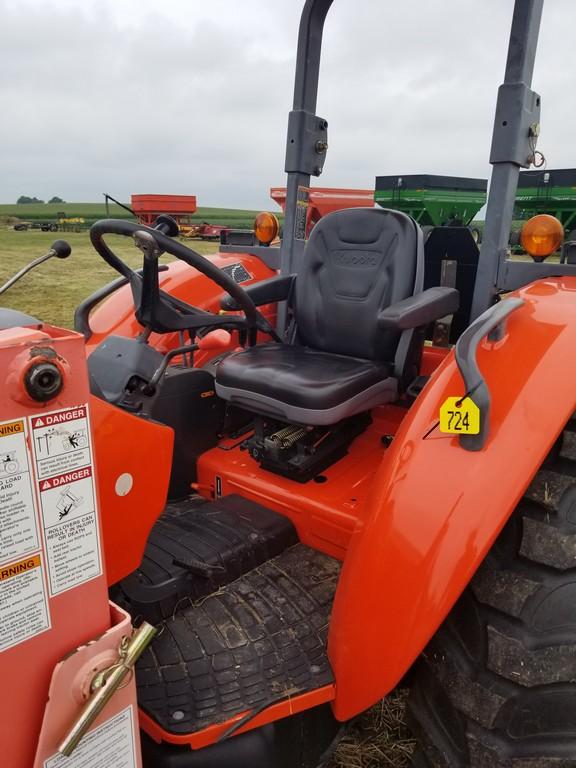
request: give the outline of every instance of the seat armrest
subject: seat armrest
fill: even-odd
[[[381,329],[403,331],[424,326],[447,315],[453,314],[459,309],[459,292],[453,288],[436,286],[392,305],[380,312],[378,316],[378,323]]]
[[[255,305],[260,306],[267,304],[285,300],[289,298],[296,276],[294,275],[276,276],[250,285],[243,289],[249,295]],[[222,309],[228,311],[235,311],[240,309],[236,301],[229,294],[225,294],[222,298],[220,304]]]

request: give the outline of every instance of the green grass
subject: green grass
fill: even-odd
[[[0,205],[0,216],[19,218],[23,220],[48,220],[56,218],[58,212],[65,212],[68,218],[81,217],[88,219],[96,219],[105,217],[106,213],[105,203],[59,203],[57,204],[25,204],[21,205],[13,204]],[[131,218],[130,214],[119,206],[110,203],[110,214],[115,218]]]
[[[98,288],[118,277],[117,273],[102,260],[90,244],[88,232],[56,234],[44,233],[38,230],[19,232],[0,227],[0,285],[23,266],[49,249],[52,242],[61,235],[72,245],[72,255],[65,261],[55,258],[40,266],[21,279],[16,285],[0,297],[0,306],[18,309],[55,325],[71,328],[74,310],[81,301]],[[111,237],[106,240],[115,251],[132,267],[141,267],[142,255],[128,238]],[[211,253],[217,250],[217,244],[199,241],[187,241],[187,245],[201,253]]]
[[[96,253],[90,244],[88,232],[44,233],[36,229],[20,232],[13,231],[9,226],[17,220],[35,222],[56,220],[58,212],[64,212],[68,218],[84,218],[87,226],[95,221],[106,217],[105,203],[59,203],[50,204],[0,205],[0,285],[27,263],[48,250],[54,239],[61,237],[69,241],[73,249],[72,257],[65,262],[55,259],[33,271],[0,298],[0,306],[20,309],[56,325],[71,327],[74,310],[81,300],[101,286],[118,276]],[[252,229],[256,211],[233,209],[200,207],[192,218],[197,224],[205,221],[241,229]],[[130,266],[141,266],[141,255],[128,238],[110,238],[109,241]],[[217,244],[193,240],[186,243],[201,253],[211,253],[217,250]],[[110,217],[132,219],[131,214],[111,202],[109,209]]]
[[[65,212],[67,218],[84,218],[88,224],[102,218],[106,218],[106,208],[104,203],[61,203],[51,204],[0,205],[0,219],[9,220],[19,219],[23,221],[55,221],[59,212]],[[235,228],[252,228],[254,219],[258,211],[203,207],[198,207],[196,214],[192,217],[193,221],[200,223],[204,221],[215,224],[221,224]],[[115,218],[132,219],[131,215],[125,210],[111,202],[110,207],[110,216]]]

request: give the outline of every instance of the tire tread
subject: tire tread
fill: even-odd
[[[420,744],[416,765],[440,768],[576,768],[576,433],[567,431],[555,459],[540,469],[478,572],[417,663],[408,705],[411,724]]]

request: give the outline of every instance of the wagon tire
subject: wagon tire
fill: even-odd
[[[474,241],[477,245],[480,245],[482,241],[482,230],[477,227],[471,227],[470,230],[472,237]]]
[[[416,768],[576,768],[576,434],[566,429],[561,442],[537,474],[475,576],[415,666],[408,704],[409,721],[419,746],[412,763]]]

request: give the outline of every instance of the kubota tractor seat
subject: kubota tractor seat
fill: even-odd
[[[397,211],[373,208],[341,210],[324,217],[315,227],[305,248],[301,267],[297,275],[275,277],[247,288],[256,305],[287,299],[292,311],[296,328],[294,343],[269,343],[258,345],[228,356],[217,366],[216,391],[220,397],[252,412],[287,422],[313,426],[335,424],[341,420],[397,399],[400,389],[416,377],[423,341],[423,330],[431,322],[457,310],[458,292],[450,288],[432,288],[422,293],[424,271],[422,231],[410,216]],[[225,308],[234,309],[234,302],[228,297],[222,302]]]

